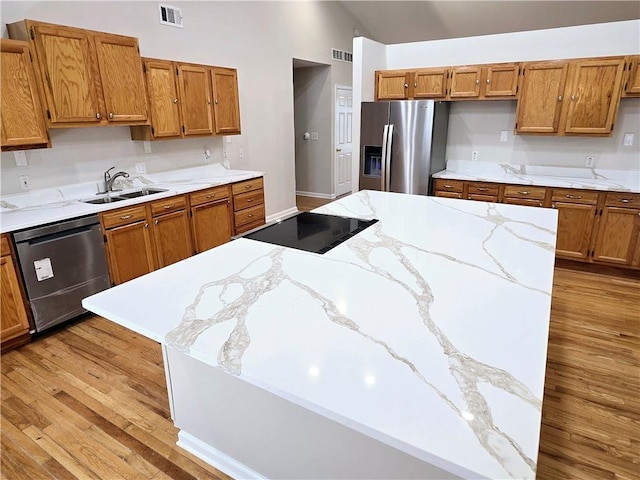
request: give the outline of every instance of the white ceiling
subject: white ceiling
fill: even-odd
[[[575,1],[553,0],[523,1],[487,1],[483,0],[467,1],[450,0],[446,1],[424,1],[340,1],[368,31],[369,35],[364,32],[359,33],[384,44],[390,44],[532,30],[636,19],[640,19],[640,1]]]

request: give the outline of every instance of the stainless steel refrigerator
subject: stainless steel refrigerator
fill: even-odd
[[[364,189],[426,195],[430,194],[432,174],[445,169],[445,158],[448,122],[448,103],[426,100],[413,101],[363,102],[361,106],[360,164],[359,189]]]

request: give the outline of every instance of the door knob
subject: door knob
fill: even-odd
[[[338,152],[342,151],[342,149],[340,148],[336,148],[337,153]]]

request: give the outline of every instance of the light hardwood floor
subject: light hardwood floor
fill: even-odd
[[[156,479],[229,478],[174,445],[177,432],[170,418],[161,352],[158,344],[99,317],[90,317],[1,356],[1,457],[2,479],[114,479],[119,478]],[[561,263],[555,270],[546,384],[537,478],[544,480],[637,480],[640,476],[640,281],[637,274],[620,275],[621,271],[597,272],[582,271]]]

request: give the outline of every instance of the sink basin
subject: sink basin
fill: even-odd
[[[84,203],[97,204],[105,204],[139,197],[159,193],[166,192],[166,189],[149,188],[136,191],[133,191],[125,193],[119,193],[115,195],[106,196],[92,199],[86,199],[80,201]]]
[[[137,191],[130,192],[126,193],[118,194],[118,196],[126,199],[135,198],[142,196],[149,195],[168,191],[166,189],[150,188],[148,189],[144,189]]]
[[[107,196],[109,197],[104,197],[92,199],[90,199],[80,200],[84,203],[97,204],[105,204],[114,202],[119,201],[125,200],[127,199],[119,196]]]

